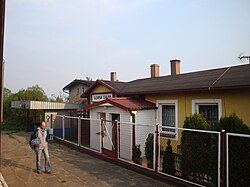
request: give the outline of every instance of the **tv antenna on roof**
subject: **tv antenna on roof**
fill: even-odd
[[[244,62],[243,61],[243,59],[246,59],[250,65],[250,56],[243,56],[244,52],[243,52],[241,53],[240,53],[238,57],[240,61]]]

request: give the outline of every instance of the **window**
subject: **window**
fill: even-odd
[[[85,90],[83,86],[82,88],[82,92],[83,94]]]
[[[221,116],[221,100],[219,99],[209,99],[207,100],[193,100],[192,103],[192,112],[194,113],[203,114],[206,119],[206,121],[210,124],[214,124],[218,123],[219,120]]]
[[[218,122],[219,121],[218,114],[218,104],[210,105],[204,104],[206,105],[199,105],[199,114],[203,114],[206,119],[206,120],[209,124],[213,124]]]
[[[116,121],[120,121],[120,114],[111,114],[111,120],[113,121],[118,120]]]
[[[77,88],[77,95],[79,95],[79,88]]]
[[[162,105],[162,126],[171,127],[175,127],[175,105]],[[164,129],[163,127],[163,130],[170,131],[170,132],[174,132],[176,130],[172,129],[168,129],[166,128]]]
[[[162,125],[161,131],[166,134],[170,134],[169,138],[175,138],[177,134],[177,129],[171,129],[166,127],[169,127],[174,128],[178,127],[178,115],[177,111],[178,104],[177,100],[159,100],[157,101],[158,111],[157,120],[160,125],[161,127]]]

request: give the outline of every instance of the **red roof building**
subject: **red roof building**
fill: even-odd
[[[108,98],[105,100],[88,105],[87,109],[92,109],[101,106],[105,106],[105,104],[108,104],[113,105],[124,110],[128,111],[145,110],[153,109],[157,109],[156,105],[154,103],[144,100],[140,100],[131,98],[123,97],[119,97],[115,98]]]

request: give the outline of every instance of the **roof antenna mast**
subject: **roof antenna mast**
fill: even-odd
[[[243,62],[243,59],[246,59],[250,65],[250,56],[243,56],[243,53],[245,52],[241,53],[238,57],[240,60],[241,61]]]

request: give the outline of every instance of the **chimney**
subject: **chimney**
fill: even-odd
[[[159,77],[159,65],[157,64],[153,64],[150,66],[151,70],[151,78]]]
[[[180,60],[174,59],[175,60],[170,60],[171,71],[171,75],[176,75],[180,74]]]
[[[117,81],[117,77],[116,72],[111,72],[110,75],[110,80],[114,82]]]

